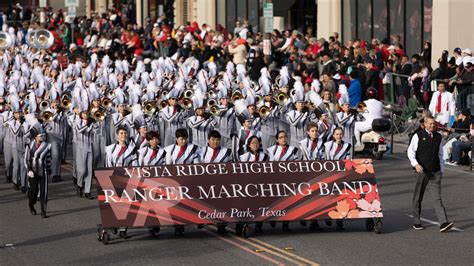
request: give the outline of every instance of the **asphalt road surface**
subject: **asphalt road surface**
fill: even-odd
[[[51,184],[47,219],[42,219],[39,215],[33,216],[29,213],[26,195],[12,189],[12,184],[6,184],[2,177],[0,187],[0,265],[114,264],[125,265],[135,264],[144,265],[199,265],[212,263],[216,265],[308,264],[401,265],[472,265],[474,257],[474,173],[468,171],[467,167],[448,167],[443,178],[443,198],[449,217],[455,224],[454,230],[440,234],[429,192],[425,197],[423,211],[425,230],[416,231],[411,228],[410,205],[414,183],[413,175],[403,146],[396,146],[395,153],[375,163],[375,168],[384,216],[383,221],[383,235],[366,232],[364,221],[346,221],[344,231],[336,231],[335,226],[329,227],[322,223],[323,232],[313,232],[297,223],[291,223],[292,232],[282,233],[279,225],[275,228],[265,225],[263,235],[246,239],[234,236],[231,232],[228,236],[217,236],[215,227],[209,226],[201,230],[194,227],[186,227],[185,237],[175,237],[173,228],[163,228],[156,237],[149,237],[145,229],[129,230],[130,239],[124,240],[113,236],[110,245],[104,245],[96,240],[96,225],[100,222],[98,201],[76,197],[71,180],[71,164],[62,165],[64,182]],[[4,174],[3,159],[0,155],[0,176]]]

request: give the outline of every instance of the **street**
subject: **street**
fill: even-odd
[[[257,265],[266,264],[343,264],[364,265],[368,264],[429,265],[472,265],[474,238],[474,199],[471,194],[474,189],[474,174],[465,167],[447,167],[443,181],[443,198],[449,219],[454,222],[456,228],[446,233],[439,233],[436,216],[431,204],[430,194],[426,192],[422,215],[425,230],[418,231],[412,230],[411,201],[414,184],[413,174],[402,145],[396,143],[394,155],[386,154],[383,160],[374,162],[383,213],[383,233],[379,235],[366,231],[364,221],[346,221],[344,231],[336,231],[335,225],[329,227],[320,222],[325,231],[313,232],[296,222],[291,224],[291,232],[283,233],[279,224],[274,229],[265,223],[263,235],[246,239],[237,237],[232,233],[226,236],[217,235],[213,225],[200,230],[193,226],[186,227],[185,237],[174,237],[173,228],[163,228],[156,237],[149,237],[146,229],[130,229],[128,240],[120,239],[114,234],[108,246],[96,240],[96,226],[100,221],[97,199],[91,200],[76,197],[72,184],[71,164],[63,165],[63,182],[50,184],[48,208],[48,219],[30,215],[25,194],[13,190],[12,184],[6,184],[2,177],[0,188],[0,265],[115,264],[125,265],[136,264],[192,265],[209,264]],[[4,176],[3,156],[0,158],[2,165],[0,175]]]

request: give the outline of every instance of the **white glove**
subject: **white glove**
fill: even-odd
[[[34,174],[33,171],[28,171],[27,175],[29,176],[27,177],[34,178]]]

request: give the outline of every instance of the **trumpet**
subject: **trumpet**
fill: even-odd
[[[101,101],[101,106],[105,108],[110,108],[112,105],[112,100],[110,98],[106,97],[104,97]]]
[[[208,99],[207,102],[207,106],[213,106],[217,105],[217,101],[214,99]]]
[[[244,98],[242,94],[239,90],[235,90],[232,95],[231,98],[232,102],[235,102],[236,101]]]
[[[99,109],[90,112],[90,118],[91,118],[96,122],[100,122],[105,120],[106,114],[103,110],[99,108]]]
[[[69,95],[66,94],[61,97],[61,99],[60,106],[64,109],[69,109],[71,107],[72,103],[72,102]]]
[[[263,100],[263,96],[259,94],[257,94],[256,97],[256,104],[259,105]]]
[[[166,108],[168,105],[168,101],[164,100],[162,100],[161,102],[160,100],[159,108],[162,109]]]
[[[214,90],[210,90],[207,94],[207,98],[209,99],[213,99],[217,98],[217,94]]]
[[[261,106],[258,110],[258,114],[259,112],[260,117],[265,117],[269,115],[271,110],[270,109],[270,108],[264,105],[265,106]]]
[[[184,91],[183,94],[184,98],[192,98],[194,95],[194,91],[192,89],[188,89]]]
[[[39,105],[39,110],[41,111],[45,111],[45,110],[50,108],[50,102],[46,100],[44,100],[40,102]]]
[[[144,114],[149,115],[153,115],[155,113],[156,109],[156,102],[152,101],[146,101],[142,106]]]
[[[193,106],[193,102],[191,98],[184,98],[182,101],[181,106],[185,109],[191,109]]]
[[[218,105],[213,105],[211,106],[210,107],[210,111],[211,115],[215,116],[219,116],[221,112],[221,111]]]
[[[52,112],[48,111],[44,111],[40,113],[39,118],[40,119],[46,122],[52,121],[54,116],[54,114]]]
[[[276,102],[280,105],[284,105],[288,101],[289,97],[287,94],[283,93],[279,92],[281,93],[278,93],[275,97]]]

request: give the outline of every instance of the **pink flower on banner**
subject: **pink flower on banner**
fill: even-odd
[[[348,171],[352,170],[353,167],[354,169],[357,165],[357,162],[352,160],[344,160],[345,164],[345,169]]]
[[[359,216],[359,211],[354,209],[350,209],[350,205],[348,201],[345,199],[337,202],[336,211],[331,211],[327,214],[333,219],[337,219],[352,218],[358,218]]]
[[[367,218],[379,218],[383,217],[383,216],[381,212],[381,206],[380,201],[376,199],[371,203],[364,199],[362,199],[357,202],[357,206],[362,210],[359,213],[360,217]]]
[[[362,174],[366,172],[370,173],[374,173],[373,164],[372,165],[372,160],[366,159],[360,159],[362,160],[357,160],[357,166],[355,167],[355,171],[360,174]]]
[[[357,205],[357,201],[361,198],[360,194],[354,192],[350,190],[344,189],[343,192],[343,194],[347,195],[346,201],[347,200],[350,206],[348,207],[351,209],[356,209]]]
[[[381,201],[378,193],[378,189],[377,185],[372,185],[372,188],[370,192],[369,193],[370,188],[369,185],[364,185],[363,188],[364,193],[366,193],[364,199],[371,203],[375,200]]]

